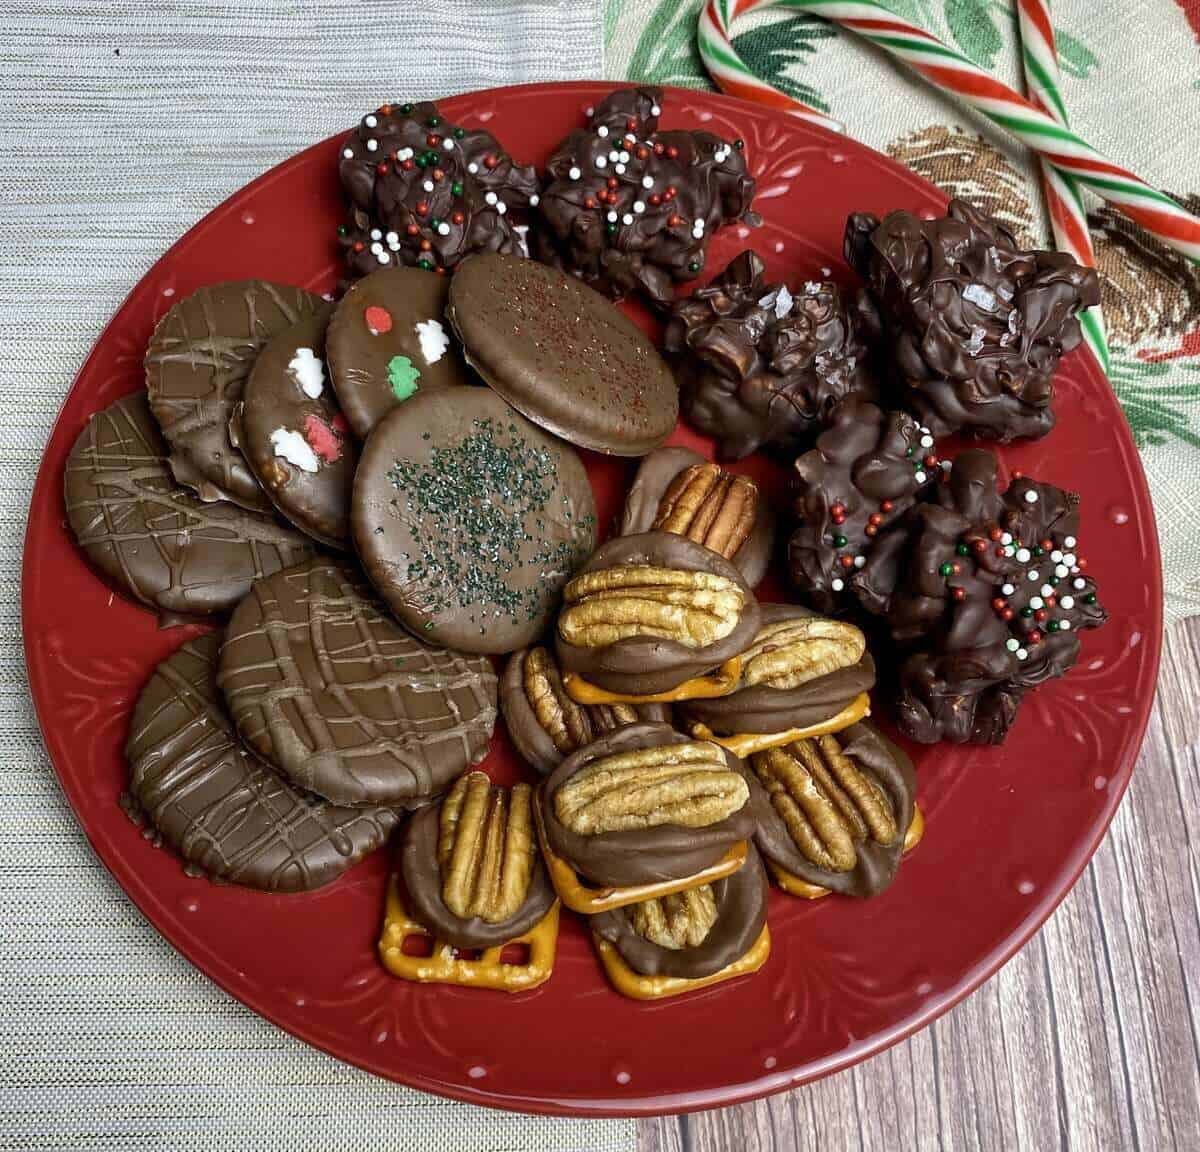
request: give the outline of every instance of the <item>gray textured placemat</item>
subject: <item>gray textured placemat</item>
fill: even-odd
[[[392,96],[426,97],[517,81],[594,77],[602,72],[598,4],[550,0],[481,4],[466,0],[384,4],[123,3],[5,0],[0,33],[0,375],[8,415],[0,424],[0,1029],[0,1149],[219,1149],[356,1150],[617,1152],[635,1147],[633,1123],[532,1119],[450,1103],[379,1081],[305,1047],[230,1000],[160,940],[95,859],[70,814],[48,765],[27,697],[19,625],[19,574],[25,514],[40,453],[62,396],[104,323],[153,260],[188,226],[255,175]]]

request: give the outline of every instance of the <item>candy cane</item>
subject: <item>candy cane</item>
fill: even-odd
[[[1061,78],[1048,0],[1018,0],[1018,13],[1025,81],[1029,100],[1063,127],[1068,126],[1067,110],[1061,92]],[[1070,255],[1083,266],[1095,267],[1095,257],[1081,192],[1075,179],[1064,176],[1043,158],[1039,162],[1056,248]],[[1107,375],[1110,359],[1102,311],[1098,305],[1083,312],[1079,318],[1084,337]]]
[[[755,78],[732,47],[731,29],[737,18],[753,10],[777,7],[810,13],[828,19],[860,35],[909,66],[940,89],[952,93],[1002,127],[1045,159],[1057,172],[1076,179],[1169,246],[1200,263],[1200,220],[1131,172],[1106,159],[1069,128],[920,27],[896,15],[875,0],[708,0],[699,22],[699,50],[717,84],[726,91],[758,100],[764,88],[773,93],[769,102],[807,120],[833,126],[832,122],[814,109],[793,100]]]

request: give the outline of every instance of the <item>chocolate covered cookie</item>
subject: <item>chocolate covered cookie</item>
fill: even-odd
[[[938,437],[960,431],[1005,442],[1017,437],[1041,437],[1053,426],[1052,377],[1062,355],[1078,345],[1082,337],[1077,313],[1100,302],[1098,274],[1059,252],[1021,250],[1009,231],[962,200],[953,200],[946,216],[927,221],[905,211],[892,212],[881,221],[868,213],[851,215],[845,231],[845,257],[865,280],[879,307],[891,368],[904,387],[903,403]]]
[[[328,305],[272,339],[259,354],[230,423],[231,441],[243,455],[254,476],[279,512],[305,533],[334,548],[348,548],[350,495],[359,454],[325,373],[325,332],[332,306]]]
[[[885,412],[865,400],[852,396],[836,409],[828,428],[819,435],[814,448],[795,459],[795,510],[798,522],[789,543],[788,562],[791,581],[806,602],[821,612],[833,613],[860,596],[869,599],[869,590],[856,579],[877,539],[931,489],[942,472],[930,431],[902,412]]]
[[[468,362],[497,393],[531,420],[576,445],[615,455],[638,456],[654,448],[676,427],[678,411],[676,388],[670,371],[645,333],[609,301],[574,278],[539,263],[497,254],[487,254],[465,261],[450,284],[447,317],[461,340]]]
[[[295,789],[240,745],[214,680],[220,637],[209,633],[184,644],[156,669],[134,708],[126,750],[130,768],[129,790],[121,802],[134,820],[148,824],[147,834],[166,843],[195,874],[269,891],[308,891],[328,883],[385,842],[398,817],[388,808],[349,808],[332,805]]]
[[[461,357],[461,348],[443,323],[450,281],[418,269],[394,266],[378,270],[353,285],[338,304],[329,325],[326,340],[330,374],[339,403],[356,435],[363,440],[388,411],[412,397],[419,389],[472,383],[470,375]]]
[[[305,558],[313,551],[307,537],[268,515],[250,511],[226,502],[206,503],[177,484],[169,467],[166,449],[143,392],[136,392],[91,417],[68,455],[64,479],[65,510],[70,528],[88,561],[121,593],[159,612],[164,625],[225,612],[245,596],[252,582]]]
[[[634,723],[651,722],[670,723],[671,707],[662,703],[636,704],[625,703],[582,705],[571,699],[564,688],[561,672],[551,649],[538,645],[515,653],[510,657],[500,682],[500,708],[510,736],[518,751],[533,768],[543,775],[551,771],[568,755],[608,732]]]
[[[755,751],[826,732],[835,732],[859,720],[870,712],[868,693],[875,683],[875,667],[862,632],[852,624],[826,618],[794,604],[765,604],[761,607],[761,622],[751,644],[741,654],[738,687],[725,697],[685,701],[676,706],[682,726],[699,738],[713,739],[743,758]]]
[[[331,559],[318,558],[256,583],[232,616],[221,651],[218,681],[240,735],[249,748],[277,767],[293,783],[337,803],[411,805],[436,795],[461,772],[485,757],[496,715],[496,678],[489,661],[419,643],[398,626],[353,570]]]
[[[535,234],[538,259],[570,271],[600,291],[615,297],[638,291],[660,305],[669,302],[676,282],[695,278],[703,269],[710,237],[722,226],[740,219],[758,222],[751,210],[755,184],[748,172],[742,140],[728,141],[706,131],[659,131],[661,91],[653,87],[617,90],[591,110],[587,126],[569,134],[548,159],[541,208],[541,226]]]
[[[757,852],[750,850],[745,865],[731,876],[694,889],[598,914],[589,922],[606,972],[617,991],[636,999],[661,999],[756,971],[770,954],[767,927],[767,876]]]
[[[669,701],[700,695],[722,695],[732,690],[737,679],[736,657],[749,646],[760,625],[759,607],[751,589],[733,564],[714,551],[681,536],[659,531],[612,539],[599,549],[566,587],[555,635],[557,659],[566,676],[566,691],[579,703],[648,702],[645,698]]]
[[[228,425],[257,356],[271,338],[322,308],[322,298],[294,287],[252,280],[205,286],[173,306],[158,323],[145,354],[146,384],[151,408],[171,449],[170,464],[177,481],[195,490],[203,501],[227,499],[252,509],[270,511],[272,506],[240,452],[231,444]]]
[[[826,425],[838,404],[851,394],[874,398],[879,390],[868,360],[867,339],[877,325],[872,312],[848,303],[837,286],[830,281],[809,281],[793,292],[786,285],[765,282],[763,261],[750,249],[735,257],[712,282],[673,304],[663,344],[675,367],[684,417],[694,427],[715,439],[720,457],[739,459],[763,447],[790,452],[803,447]]]
[[[387,103],[365,116],[340,147],[339,174],[349,209],[349,221],[339,229],[338,238],[350,277],[362,276],[382,266],[406,265],[445,272],[474,251],[520,252],[521,234],[509,211],[538,205],[538,180],[534,167],[517,165],[491,134],[481,129],[466,129],[445,120],[434,103]]]
[[[587,474],[574,450],[535,427],[488,389],[442,389],[420,394],[381,421],[364,448],[355,483],[352,526],[355,546],[371,581],[401,622],[422,638],[471,652],[506,653],[530,643],[543,631],[560,598],[562,587],[595,544],[595,508]]]
[[[642,461],[626,499],[619,526],[621,535],[632,535],[654,530],[679,534],[712,549],[733,562],[750,586],[756,586],[767,572],[773,544],[773,518],[768,504],[752,478],[730,473],[686,447],[665,446],[655,450]]]
[[[890,886],[903,855],[920,837],[924,821],[914,803],[917,777],[906,754],[865,721],[831,735],[801,740],[754,754],[749,761],[764,789],[755,793],[757,816],[756,843],[783,889],[811,899],[832,891],[852,896],[873,896]]]

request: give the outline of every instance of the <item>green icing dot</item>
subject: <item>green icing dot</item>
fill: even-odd
[[[403,401],[411,397],[418,389],[419,372],[408,357],[401,355],[393,356],[388,365],[388,379],[393,394],[396,400]]]

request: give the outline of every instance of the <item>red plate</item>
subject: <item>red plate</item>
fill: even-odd
[[[1081,351],[1067,358],[1057,380],[1058,429],[1044,441],[1003,450],[1003,463],[1084,494],[1082,542],[1112,619],[1102,631],[1085,635],[1079,668],[1029,697],[1003,749],[924,747],[915,753],[929,831],[887,894],[865,903],[834,897],[813,904],[771,894],[772,956],[760,975],[674,1001],[643,1006],[610,992],[580,923],[566,916],[554,976],[543,988],[517,996],[401,983],[375,960],[387,859],[381,852],[323,891],[303,896],[271,896],[186,878],[176,860],[144,841],[116,803],[126,775],[121,752],[130,708],[152,667],[186,638],[185,630],[158,631],[152,615],[115,597],[84,565],[64,527],[61,476],[68,449],[89,415],[142,384],[142,353],[153,325],[173,302],[203,284],[254,275],[327,291],[336,277],[331,242],[339,214],[335,140],[310,149],[252,183],[196,226],[153,267],[115,316],[75,381],[52,434],[33,495],[24,559],[23,624],[32,692],[49,753],[66,794],[99,857],[162,935],[225,990],[287,1031],[348,1062],[421,1089],[493,1106],[540,1112],[640,1114],[719,1106],[795,1085],[860,1061],[932,1020],[985,980],[1028,939],[1067,892],[1101,839],[1128,782],[1153,698],[1161,639],[1161,589],[1158,548],[1147,487],[1127,425],[1096,363]],[[843,222],[850,209],[940,211],[945,197],[910,172],[862,146],[770,111],[718,96],[673,90],[664,101],[665,125],[705,127],[745,141],[765,226],[722,230],[711,248],[713,270],[751,242],[777,274],[801,281],[827,268],[846,276],[840,255]],[[611,86],[590,84],[520,87],[446,100],[445,115],[469,125],[486,124],[521,160],[538,162]],[[615,510],[626,465],[589,456],[603,524]],[[507,771],[515,757],[499,732],[487,766]]]

